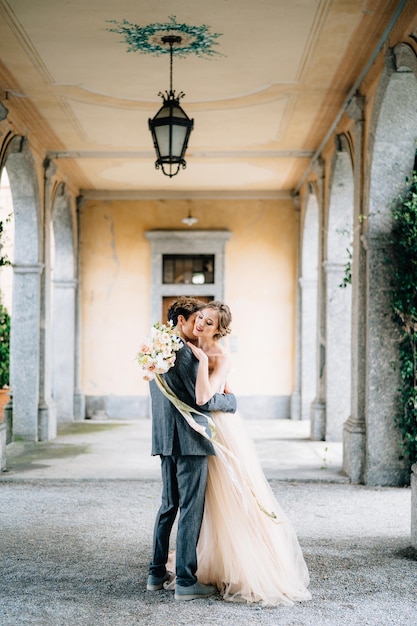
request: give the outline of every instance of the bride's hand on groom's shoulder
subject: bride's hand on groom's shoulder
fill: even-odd
[[[191,349],[194,355],[199,361],[204,361],[209,359],[202,349],[189,342],[187,342],[187,346]]]

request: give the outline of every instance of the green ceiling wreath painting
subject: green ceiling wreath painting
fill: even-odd
[[[162,37],[168,35],[181,36],[181,43],[173,45],[173,52],[176,56],[183,57],[194,54],[200,57],[206,58],[221,54],[212,48],[218,44],[216,40],[222,33],[211,33],[207,25],[195,26],[182,23],[178,23],[175,16],[170,16],[168,23],[155,23],[144,26],[133,24],[124,19],[123,21],[110,20],[108,21],[116,26],[106,30],[123,35],[125,42],[128,46],[127,52],[140,52],[154,55],[169,54],[171,49],[162,41]]]

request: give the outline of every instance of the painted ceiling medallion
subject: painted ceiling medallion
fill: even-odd
[[[127,52],[140,52],[157,56],[170,53],[170,49],[162,39],[168,35],[181,37],[180,43],[173,45],[173,54],[180,57],[184,57],[193,54],[200,57],[208,57],[221,54],[212,48],[217,44],[216,40],[222,33],[210,33],[208,25],[194,26],[178,23],[175,16],[170,16],[168,23],[155,23],[142,27],[124,20],[120,21],[110,20],[116,26],[107,30],[123,35],[125,42],[128,46]]]

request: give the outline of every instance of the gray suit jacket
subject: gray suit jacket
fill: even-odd
[[[184,418],[170,401],[158,388],[155,381],[151,381],[150,387],[152,406],[152,455],[211,455],[215,454],[212,444],[189,426]],[[236,412],[236,397],[232,394],[215,394],[207,404],[198,407],[195,402],[195,387],[198,365],[198,361],[188,346],[184,345],[177,353],[175,364],[163,377],[178,398],[201,413],[209,415],[210,411]],[[193,414],[196,421],[206,427],[208,422],[204,416]]]

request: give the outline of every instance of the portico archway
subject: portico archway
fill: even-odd
[[[42,428],[39,418],[41,287],[41,277],[43,266],[41,261],[40,226],[40,199],[38,182],[34,162],[25,140],[15,137],[9,146],[6,163],[13,203],[15,227],[12,320],[10,350],[10,379],[12,394],[12,422],[13,436],[36,441],[42,437]]]
[[[389,251],[389,235],[391,228],[391,205],[413,171],[417,133],[417,81],[413,70],[416,66],[416,59],[411,50],[405,54],[401,45],[394,56],[395,68],[389,66],[382,78],[377,94],[370,136],[375,137],[368,154],[370,174],[366,198],[367,216],[363,241],[366,252],[366,345],[362,354],[366,362],[366,385],[365,416],[366,426],[364,482],[368,484],[391,485],[402,484],[408,480],[404,463],[400,460],[399,433],[394,421],[398,400],[397,390],[400,385],[398,369],[392,366],[398,360],[397,333],[392,320],[391,309],[391,296],[388,267]]]

